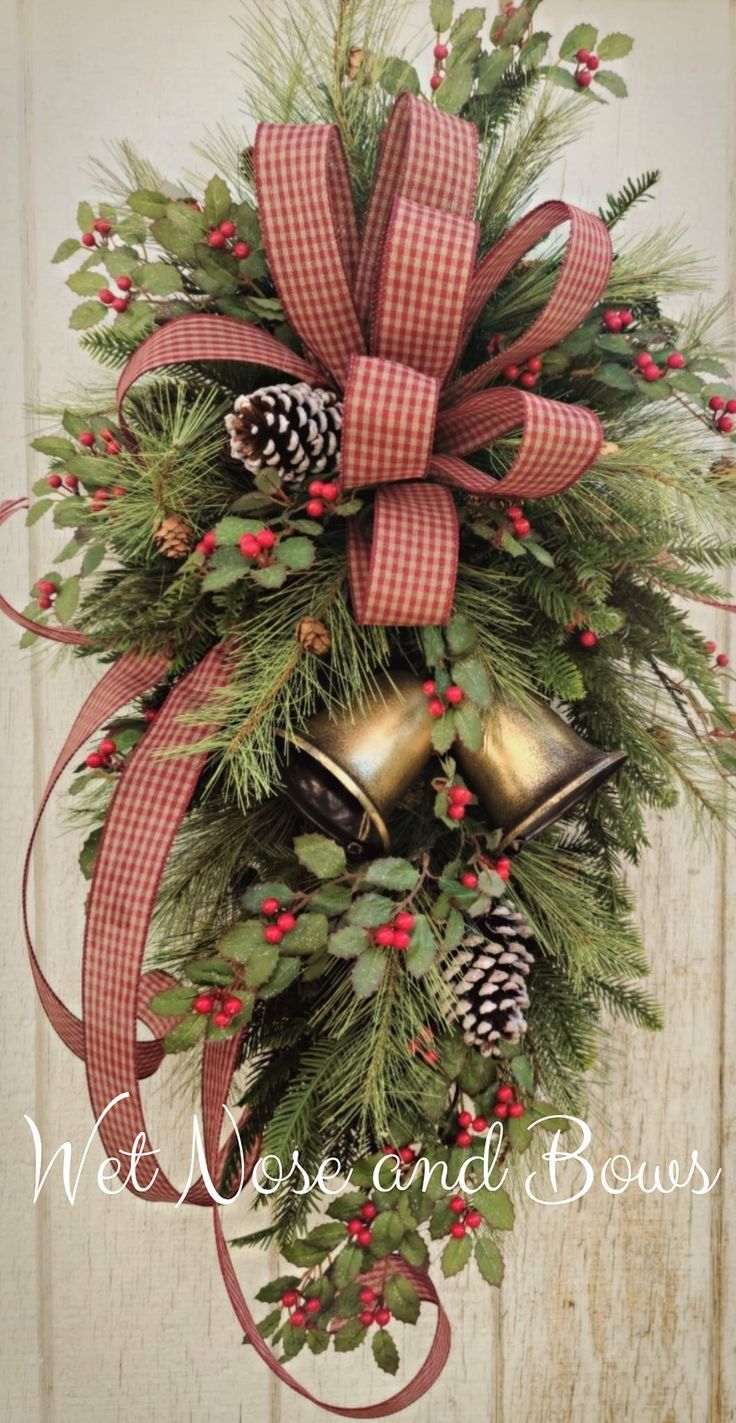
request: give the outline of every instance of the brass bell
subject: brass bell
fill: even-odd
[[[427,764],[432,752],[432,720],[427,709],[427,698],[420,683],[411,673],[399,672],[378,678],[379,693],[366,700],[362,710],[332,719],[325,710],[311,718],[302,734],[289,735],[286,793],[299,810],[323,831],[349,847],[353,853],[379,853],[390,846],[386,819]]]
[[[618,769],[626,757],[623,751],[603,752],[588,743],[545,703],[535,699],[530,711],[502,702],[484,714],[484,740],[482,750],[475,752],[458,742],[455,752],[465,777],[486,810],[494,827],[503,830],[502,849],[517,841],[527,841],[562,817]]]

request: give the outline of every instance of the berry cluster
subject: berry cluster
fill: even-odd
[[[205,533],[195,546],[196,551],[201,553],[208,557],[214,552],[217,546],[216,537],[214,531],[210,530]]]
[[[379,1212],[373,1202],[368,1201],[361,1207],[360,1215],[350,1218],[346,1224],[346,1232],[350,1239],[363,1248],[367,1248],[371,1245],[372,1237],[371,1224]]]
[[[462,1148],[471,1147],[473,1139],[470,1129],[474,1132],[479,1134],[485,1132],[488,1128],[488,1120],[482,1116],[474,1116],[469,1110],[462,1110],[457,1117],[458,1130],[455,1139],[455,1145]]]
[[[576,54],[577,65],[574,77],[579,87],[586,88],[592,83],[594,72],[599,68],[600,60],[596,54],[581,47]]]
[[[363,1307],[359,1315],[360,1322],[363,1326],[368,1327],[373,1324],[383,1328],[388,1325],[392,1317],[390,1310],[386,1307],[382,1296],[378,1295],[371,1287],[366,1285],[359,1291],[359,1300]]]
[[[106,219],[100,217],[94,220],[91,228],[83,233],[80,240],[81,244],[87,248],[93,248],[99,245],[107,245],[107,239],[112,229],[112,223]]]
[[[244,557],[258,560],[260,566],[266,566],[270,561],[270,551],[276,543],[276,535],[269,529],[264,527],[257,534],[245,533],[239,540],[239,548]]]
[[[724,435],[730,435],[734,429],[734,421],[732,416],[736,415],[736,399],[725,400],[717,394],[709,398],[708,407],[713,412],[715,428]]]
[[[518,540],[523,541],[531,535],[532,529],[530,522],[525,516],[521,505],[512,504],[505,507],[504,514],[509,526],[509,532]]]
[[[656,382],[664,376],[667,369],[673,371],[683,369],[686,363],[683,354],[679,352],[672,352],[666,357],[665,369],[659,366],[650,352],[645,350],[639,353],[636,359],[635,370],[649,383]]]
[[[126,493],[125,489],[121,486],[114,486],[111,490],[101,487],[95,490],[92,495],[90,502],[90,508],[91,512],[96,513],[105,509],[111,496],[116,498],[121,497]]]
[[[509,1083],[501,1083],[496,1090],[493,1111],[494,1117],[499,1120],[504,1120],[508,1118],[516,1119],[524,1116],[524,1106],[518,1099],[514,1089]]]
[[[433,49],[434,67],[434,71],[430,79],[430,86],[433,91],[438,90],[441,86],[445,77],[445,70],[444,66],[450,52],[448,45],[441,41],[439,37]]]
[[[412,932],[415,926],[415,917],[407,911],[401,911],[394,916],[393,922],[381,924],[372,934],[373,940],[379,947],[392,948],[403,951],[409,948],[411,942]]]
[[[609,333],[616,334],[626,330],[633,324],[635,318],[633,313],[628,309],[619,310],[609,309],[603,313],[602,321],[605,328]]]
[[[408,1051],[413,1055],[419,1055],[427,1065],[434,1066],[440,1062],[440,1054],[431,1046],[434,1036],[432,1029],[425,1025],[421,1030],[417,1038],[410,1040],[407,1045]]]
[[[207,243],[212,249],[229,251],[233,257],[239,260],[245,260],[250,256],[251,248],[246,242],[237,239],[237,228],[235,223],[230,220],[224,220],[218,226],[211,228],[207,238]]]
[[[487,857],[484,861],[491,870],[492,870],[505,882],[509,880],[511,874],[512,862],[510,858],[506,856],[498,857]]]
[[[437,684],[434,679],[426,679],[423,684],[423,690],[428,700],[428,711],[432,717],[439,718],[443,716],[447,707],[455,707],[461,704],[464,698],[464,694],[461,688],[453,683],[444,692],[444,703],[438,691]]]
[[[49,580],[37,580],[35,585],[36,595],[36,602],[39,609],[46,611],[52,607],[53,600],[57,593],[57,588],[55,584]]]
[[[318,519],[326,513],[330,514],[339,496],[339,485],[336,481],[325,482],[313,479],[307,487],[310,498],[306,505],[305,511],[310,518]]]
[[[98,299],[104,306],[109,307],[117,313],[126,311],[132,299],[131,293],[133,286],[133,279],[127,275],[121,275],[113,280],[117,291],[105,287],[98,292]]]
[[[193,1004],[193,1011],[198,1014],[209,1016],[212,1024],[215,1028],[222,1029],[229,1027],[232,1020],[243,1009],[243,1000],[237,995],[225,990],[214,988],[198,995]]]
[[[450,1236],[455,1239],[462,1239],[466,1234],[468,1229],[475,1230],[482,1224],[483,1217],[480,1212],[473,1208],[468,1208],[466,1201],[461,1195],[455,1195],[449,1199],[449,1208],[456,1217],[451,1226],[449,1232]]]
[[[543,369],[543,358],[538,355],[529,358],[523,366],[510,364],[504,368],[502,373],[504,378],[511,383],[518,382],[524,389],[532,389],[537,383],[539,376]]]
[[[285,935],[291,932],[297,927],[298,917],[287,911],[283,911],[277,899],[269,897],[264,899],[261,904],[261,912],[267,920],[271,921],[264,926],[263,933],[264,942],[274,945],[279,944]]]
[[[717,643],[710,640],[705,643],[706,651],[711,655],[716,653],[715,660],[715,665],[720,668],[725,668],[729,666],[730,660],[729,655],[723,652],[717,653]]]
[[[474,802],[474,795],[467,787],[460,785],[452,785],[447,787],[448,804],[446,815],[450,820],[459,822],[465,818],[467,807]]]
[[[87,755],[86,764],[89,768],[94,770],[111,768],[113,758],[117,751],[117,745],[114,739],[108,737],[99,742],[96,750]]]
[[[313,1296],[305,1298],[301,1292],[294,1288],[285,1290],[281,1297],[281,1305],[290,1311],[289,1318],[290,1323],[297,1329],[312,1327],[316,1315],[320,1312],[321,1306],[320,1300]]]

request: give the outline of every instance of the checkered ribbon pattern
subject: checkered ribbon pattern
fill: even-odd
[[[22,874],[23,925],[31,970],[42,1007],[63,1044],[85,1064],[90,1100],[106,1155],[124,1161],[137,1141],[143,1152],[152,1150],[139,1083],[154,1075],[164,1059],[163,1037],[180,1020],[151,1012],[152,997],[177,983],[167,972],[142,970],[153,913],[166,861],[206,760],[205,741],[220,723],[206,718],[230,680],[227,645],[218,645],[177,682],[121,773],[105,823],[88,898],[82,966],[82,1017],[76,1015],[53,989],[42,969],[33,941],[29,909],[29,886],[32,856],[44,811],[60,778],[94,734],[132,701],[158,686],[170,670],[167,656],[127,653],[109,667],[78,713],[47,780],[33,825]],[[435,1382],[446,1364],[451,1340],[450,1325],[429,1275],[394,1256],[376,1268],[400,1272],[413,1282],[422,1301],[437,1308],[437,1322],[431,1350],[415,1377],[387,1401],[365,1407],[334,1405],[319,1399],[289,1374],[261,1336],[232,1263],[218,1206],[209,1187],[224,1196],[249,1180],[258,1158],[258,1145],[241,1158],[235,1131],[221,1143],[223,1122],[243,1041],[242,1032],[227,1040],[205,1043],[202,1058],[200,1100],[205,1174],[193,1182],[183,1197],[153,1154],[140,1156],[132,1191],[143,1190],[144,1200],[212,1209],[217,1259],[231,1304],[245,1336],[280,1381],[327,1411],[344,1417],[382,1418],[415,1403]],[[0,595],[0,611],[24,629],[50,641],[83,644],[88,640],[80,630],[51,628],[24,616]],[[28,506],[26,498],[0,504],[0,526]],[[234,1159],[233,1187],[221,1183],[226,1166]],[[149,1029],[149,1040],[137,1038],[137,1021]]]
[[[612,257],[609,233],[599,218],[561,201],[543,203],[519,221],[477,262],[478,226],[473,217],[478,168],[478,135],[474,126],[406,93],[397,100],[381,140],[376,175],[362,235],[358,232],[347,165],[337,129],[332,126],[261,124],[256,137],[254,160],[260,214],[270,268],[282,305],[306,352],[304,361],[266,333],[229,317],[185,316],[147,338],[124,369],[118,391],[119,408],[137,376],[162,366],[214,359],[261,363],[344,394],[342,486],[346,492],[375,488],[372,533],[368,538],[358,517],[347,521],[347,562],[354,616],[359,624],[413,626],[446,623],[451,614],[458,559],[458,527],[453,488],[482,498],[539,497],[564,491],[592,465],[602,444],[601,424],[591,411],[510,388],[485,389],[508,363],[519,363],[559,342],[580,324],[605,290]],[[552,295],[530,327],[506,349],[453,382],[452,376],[478,317],[494,292],[527,252],[565,222],[570,230]],[[487,476],[461,457],[521,428],[518,456],[503,479]]]

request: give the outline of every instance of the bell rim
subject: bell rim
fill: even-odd
[[[565,785],[549,795],[545,801],[504,834],[498,848],[503,850],[516,841],[530,841],[549,825],[554,824],[581,799],[578,792],[583,792],[593,781],[602,784],[628,759],[625,751],[618,750],[607,753]],[[528,827],[537,825],[530,834]]]
[[[390,848],[390,837],[386,823],[374,804],[357,781],[327,754],[307,738],[293,732],[285,737],[288,742],[309,755],[329,771],[342,786],[352,794],[369,817],[379,835],[384,851]]]

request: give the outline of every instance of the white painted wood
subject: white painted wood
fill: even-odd
[[[2,626],[4,793],[0,803],[7,949],[0,1024],[5,1108],[3,1147],[3,1416],[28,1423],[142,1417],[153,1407],[165,1423],[295,1419],[308,1423],[324,1415],[276,1386],[239,1340],[213,1260],[207,1214],[156,1209],[127,1197],[106,1201],[87,1178],[72,1210],[56,1188],[32,1208],[32,1152],[23,1112],[33,1115],[50,1143],[69,1137],[80,1148],[89,1130],[82,1067],[65,1056],[35,1004],[24,958],[16,892],[31,810],[73,707],[92,683],[93,670],[45,651],[17,656],[13,632]],[[408,1423],[429,1423],[472,1412],[489,1423],[535,1423],[726,1423],[736,1417],[736,1239],[726,1180],[709,1198],[590,1195],[578,1205],[546,1210],[530,1204],[517,1230],[502,1296],[456,1284],[446,1292],[456,1334],[450,1365],[431,1396],[406,1414]],[[76,198],[90,193],[84,155],[126,135],[172,176],[191,165],[190,142],[219,120],[240,122],[243,79],[231,56],[238,39],[227,15],[186,0],[154,6],[137,0],[106,14],[88,0],[9,0],[0,17],[0,118],[2,125],[0,320],[5,343],[0,420],[3,495],[22,492],[44,465],[27,451],[26,436],[40,425],[23,407],[60,397],[91,370],[66,326],[71,301],[49,253],[73,228]],[[594,1156],[599,1162],[616,1150],[654,1164],[697,1148],[708,1167],[734,1165],[734,973],[727,950],[736,926],[728,885],[735,858],[719,844],[709,855],[693,851],[677,815],[652,828],[652,848],[637,876],[640,911],[669,1025],[655,1040],[618,1028],[609,1043],[610,1085],[599,1097]],[[657,205],[641,208],[630,230],[687,216],[690,240],[710,256],[716,290],[733,274],[733,74],[736,7],[727,0],[616,0],[547,0],[539,22],[561,34],[577,18],[637,33],[637,49],[625,66],[633,97],[598,114],[580,145],[542,184],[541,197],[559,193],[592,207],[629,175],[658,164],[664,174]],[[77,1005],[81,908],[74,843],[57,811],[51,818],[37,860],[35,915],[38,938],[53,981]],[[386,1383],[355,1355],[296,1363],[296,1372],[330,1400],[379,1398]],[[2,586],[21,606],[55,544],[44,525],[3,535]],[[146,1088],[166,1161],[183,1163],[184,1108],[172,1105],[167,1079]],[[265,1257],[238,1257],[250,1291],[269,1273]],[[429,1321],[418,1331],[403,1330],[402,1351],[411,1357],[430,1336]],[[419,30],[425,6],[417,0],[408,14],[407,33]],[[727,619],[713,620],[721,646],[731,634]]]

